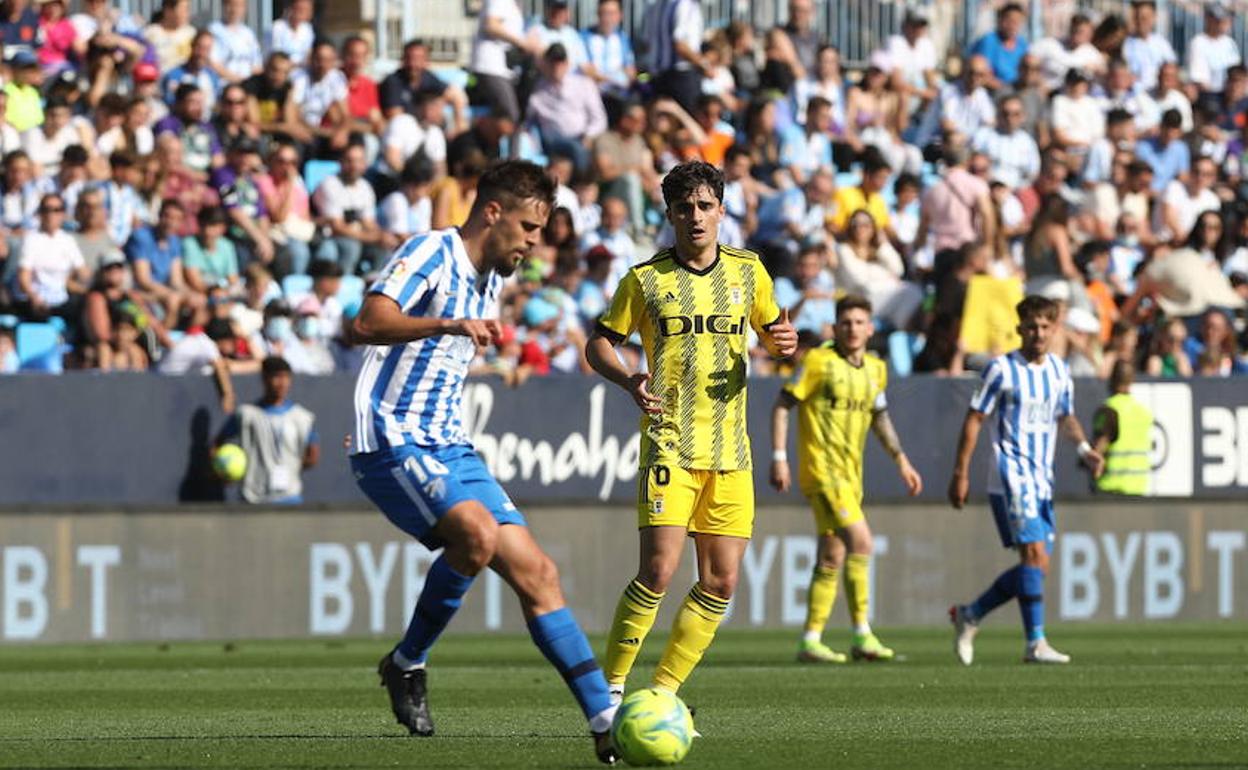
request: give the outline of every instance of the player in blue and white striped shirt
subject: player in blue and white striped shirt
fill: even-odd
[[[491,168],[479,179],[476,199],[464,226],[413,237],[397,250],[372,288],[351,328],[353,341],[369,344],[355,390],[355,432],[350,462],[359,486],[393,523],[431,548],[445,548],[430,568],[405,637],[378,665],[397,720],[416,735],[431,736],[434,728],[427,706],[425,664],[430,648],[456,612],[478,572],[489,566],[516,591],[533,640],[564,678],[589,721],[599,759],[610,764],[615,757],[607,735],[614,712],[607,685],[586,638],[564,602],[555,565],[534,541],[522,516],[476,454],[461,420],[461,395],[468,368],[478,347],[499,336],[498,297],[502,284],[537,243],[553,205],[555,185],[540,167],[523,161],[508,161]]]
[[[973,641],[980,620],[994,608],[1017,596],[1027,640],[1024,662],[1067,663],[1071,659],[1048,645],[1044,631],[1043,583],[1055,534],[1053,506],[1053,462],[1058,429],[1077,446],[1080,458],[1096,477],[1103,470],[1103,459],[1089,444],[1073,410],[1073,384],[1066,363],[1047,351],[1052,334],[1057,329],[1058,307],[1051,299],[1031,295],[1017,305],[1021,349],[996,358],[987,366],[964,421],[948,495],[955,508],[963,508],[969,493],[968,467],[983,421],[995,411],[996,417],[991,428],[994,460],[988,483],[989,500],[1003,546],[1017,548],[1021,563],[1001,574],[980,597],[968,605],[956,605],[949,610],[955,629],[955,653],[965,666],[973,660]]]

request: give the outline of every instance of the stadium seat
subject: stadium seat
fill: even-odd
[[[53,373],[61,373],[63,369],[63,356],[67,347],[63,344],[61,333],[55,324],[29,322],[19,324],[16,331],[16,345],[22,371],[31,371]]]
[[[305,274],[292,274],[285,276],[282,280],[282,290],[288,303],[293,307],[304,297],[308,295],[312,292],[313,278]]]
[[[312,159],[305,162],[303,170],[303,178],[309,195],[313,194],[319,185],[325,178],[337,174],[340,169],[340,164],[336,161]]]
[[[923,340],[919,335],[902,331],[894,331],[888,335],[889,362],[896,376],[901,377],[908,377],[913,371],[914,357],[922,350]]]
[[[357,305],[362,303],[365,291],[365,282],[363,278],[355,275],[343,275],[338,293],[337,298],[344,308],[353,304]]]
[[[448,86],[457,87],[462,90],[467,90],[469,86],[471,76],[465,69],[457,67],[441,67],[431,70],[436,77]]]

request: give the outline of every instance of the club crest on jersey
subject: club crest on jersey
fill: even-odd
[[[739,305],[743,303],[741,286],[737,285],[732,285],[729,290],[732,304]]]

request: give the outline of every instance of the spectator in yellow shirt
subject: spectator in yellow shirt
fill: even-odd
[[[44,119],[40,89],[42,82],[42,72],[34,55],[23,51],[14,55],[9,62],[14,78],[4,86],[7,102],[5,116],[7,122],[20,132],[41,125]]]
[[[826,227],[838,238],[845,235],[850,218],[856,211],[865,210],[870,214],[876,225],[891,241],[894,237],[887,205],[881,193],[891,175],[891,168],[879,151],[869,147],[864,153],[862,161],[862,180],[858,186],[838,188],[833,199],[832,213],[826,219]]]

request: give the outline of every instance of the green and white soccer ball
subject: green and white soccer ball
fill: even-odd
[[[692,715],[681,699],[673,693],[658,688],[650,688],[632,692],[623,699],[614,718],[612,726],[612,740],[622,759],[630,765],[637,766],[673,765],[682,761],[690,750],[694,732]]]
[[[247,468],[247,457],[245,452],[238,444],[226,443],[218,447],[213,454],[212,459],[213,468],[218,477],[226,482],[237,482],[243,479]]]

